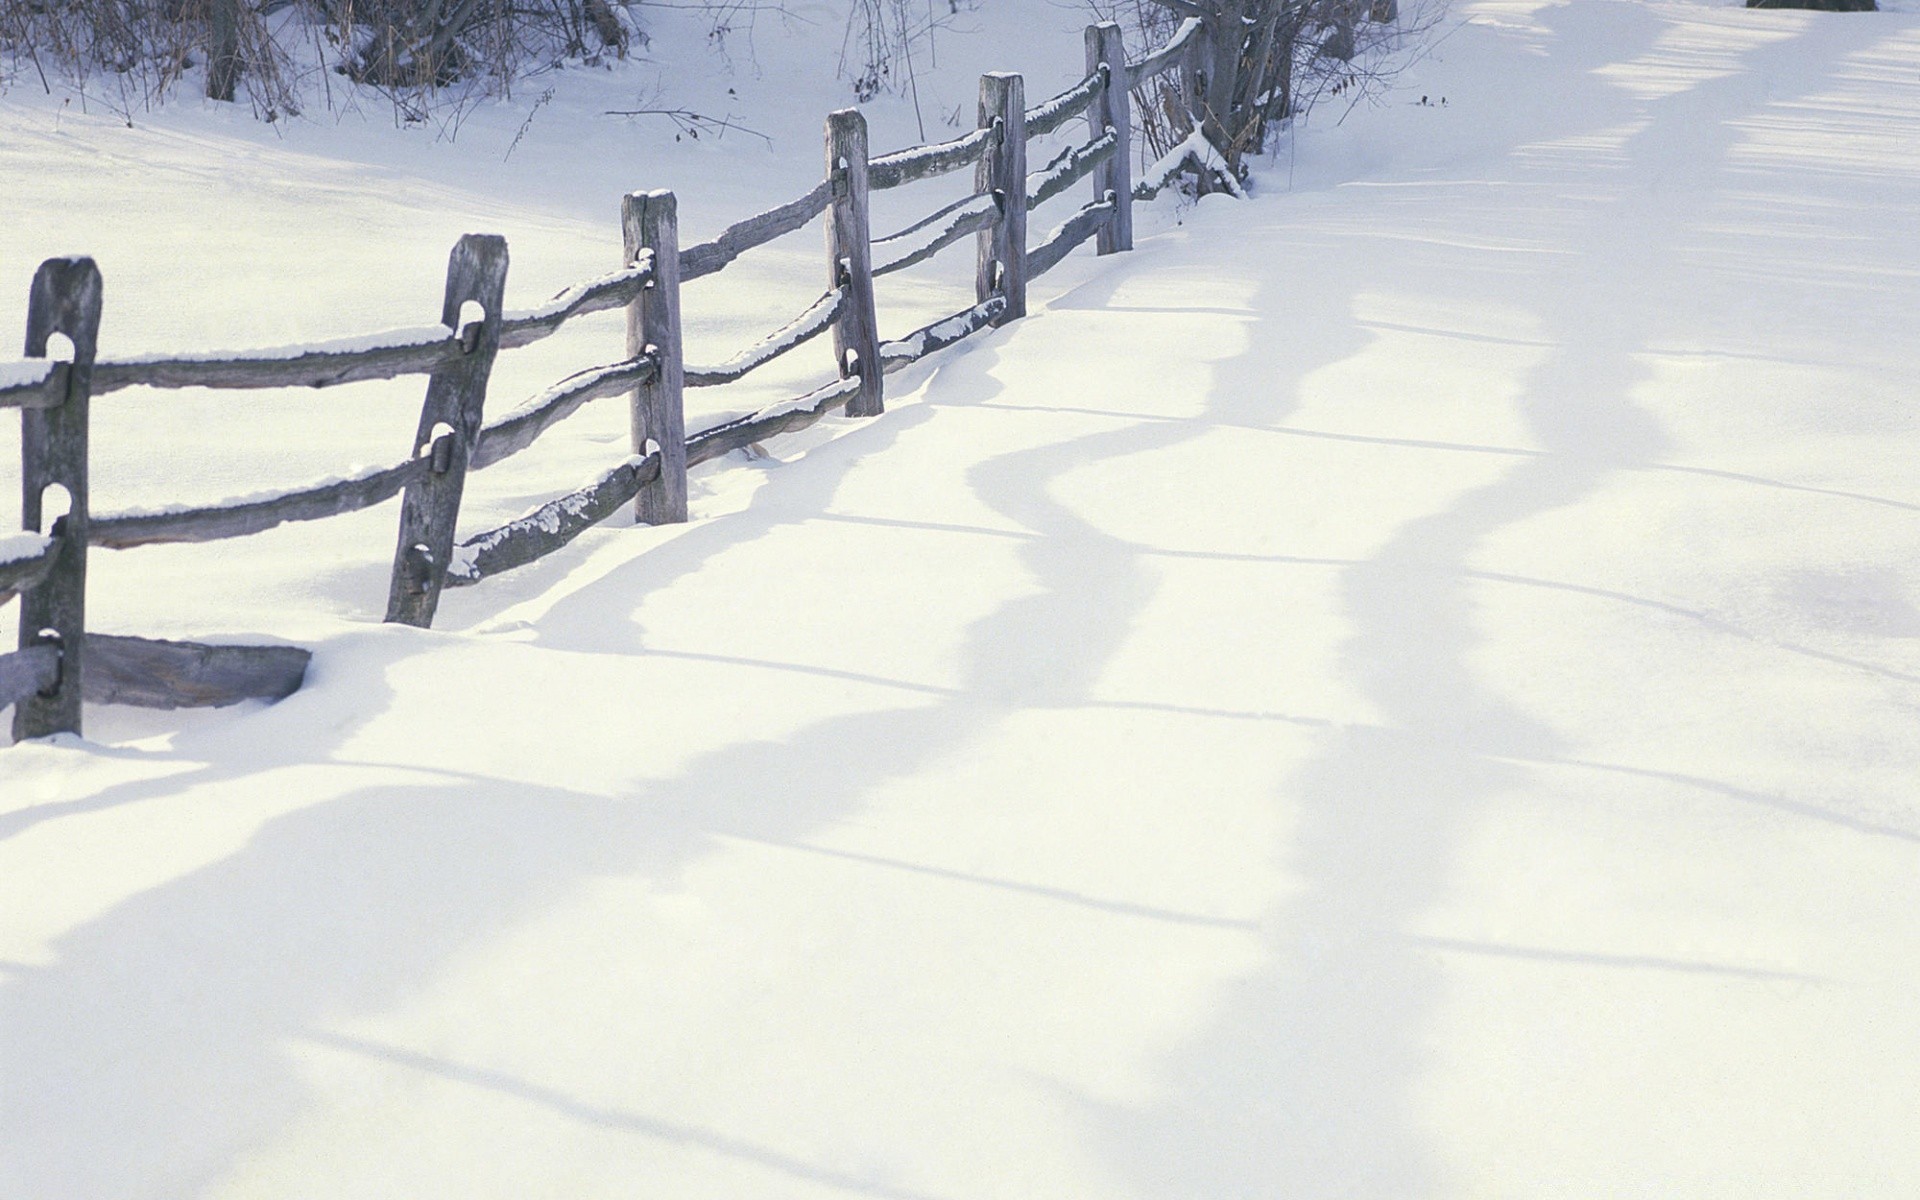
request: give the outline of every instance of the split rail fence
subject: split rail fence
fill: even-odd
[[[1194,160],[1173,154],[1137,185],[1131,178],[1130,90],[1177,65],[1198,86],[1207,35],[1189,19],[1162,48],[1129,65],[1114,23],[1087,28],[1087,76],[1057,96],[1028,109],[1019,74],[983,76],[976,129],[950,141],[869,157],[865,121],[856,109],[827,117],[825,178],[804,196],[730,226],[711,241],[680,248],[674,194],[637,191],[622,200],[623,269],[568,289],[533,311],[503,311],[508,245],[497,235],[465,235],[451,252],[439,324],[277,351],[96,359],[102,277],[88,257],[47,260],[31,284],[24,360],[0,364],[0,406],[22,409],[22,534],[0,538],[0,603],[19,597],[19,650],[0,656],[0,709],[13,704],[16,739],[81,731],[81,701],[174,707],[281,698],[300,687],[310,655],[297,647],[209,645],[87,633],[85,611],[88,551],[241,537],[288,522],[327,518],[403,497],[385,620],[428,627],[444,588],[467,586],[554,552],[631,501],[641,522],[686,521],[688,467],[809,424],[838,409],[856,418],[883,412],[884,376],[977,332],[1024,316],[1027,286],[1090,237],[1103,255],[1132,248],[1131,202],[1151,197]],[[250,389],[334,385],[417,374],[429,376],[412,454],[395,466],[219,506],[94,515],[88,508],[88,412],[92,397],[127,387]],[[694,369],[681,361],[681,284],[719,272],[744,253],[826,216],[827,291],[795,319],[719,366]],[[633,455],[588,484],[502,526],[455,543],[465,476],[517,453],[590,400],[628,394]],[[616,309],[628,317],[624,358],[577,372],[491,422],[482,415],[495,355],[546,338],[576,316]],[[896,340],[879,340],[873,278],[917,264],[972,234],[976,242],[975,304]],[[822,334],[831,334],[838,378],[796,399],[690,432],[685,429],[683,389],[727,384]],[[869,236],[869,194],[973,167],[975,192],[886,237]],[[1029,211],[1090,178],[1094,196],[1037,245],[1028,242]],[[1029,174],[1027,144],[1085,114],[1088,137]],[[68,362],[46,358],[55,333],[72,343]]]

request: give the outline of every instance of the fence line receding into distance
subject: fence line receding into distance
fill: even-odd
[[[1028,109],[1019,75],[983,76],[977,127],[962,137],[869,158],[865,120],[856,109],[828,116],[825,178],[804,196],[731,225],[710,241],[680,248],[674,195],[639,191],[622,199],[623,268],[568,289],[535,310],[503,310],[509,250],[499,236],[467,235],[452,249],[439,323],[277,350],[96,359],[102,280],[91,258],[48,259],[33,277],[24,359],[0,364],[0,406],[22,409],[22,534],[0,537],[0,603],[19,598],[19,650],[0,656],[0,709],[13,705],[16,740],[81,730],[81,701],[178,708],[285,696],[301,686],[309,654],[293,646],[223,646],[87,633],[84,609],[88,550],[232,538],[402,499],[386,620],[429,626],[444,588],[467,586],[552,553],[632,501],[641,522],[685,521],[688,467],[815,422],[830,412],[874,416],[884,410],[884,376],[980,331],[1024,316],[1027,285],[1091,237],[1103,254],[1131,248],[1131,202],[1153,196],[1183,168],[1202,164],[1176,153],[1136,186],[1131,181],[1129,89],[1177,65],[1197,78],[1205,33],[1189,19],[1166,45],[1128,65],[1116,25],[1089,26],[1087,76],[1055,97]],[[88,408],[94,397],[124,388],[317,388],[406,375],[429,377],[411,454],[395,464],[349,477],[201,507],[95,514],[88,509]],[[681,361],[681,284],[719,272],[743,253],[827,218],[826,291],[794,319],[718,366],[690,367]],[[592,481],[520,518],[456,543],[454,533],[467,474],[516,454],[591,400],[624,394],[631,408],[631,455]],[[625,357],[578,371],[489,422],[483,415],[495,355],[547,338],[576,316],[618,309],[627,313]],[[879,339],[873,278],[917,264],[970,235],[976,240],[974,304],[897,339]],[[824,333],[832,335],[837,378],[793,400],[687,432],[682,390],[731,383]],[[870,236],[869,194],[973,167],[975,192],[888,236]],[[1091,177],[1093,197],[1035,245],[1027,237],[1028,212]],[[1090,135],[1029,174],[1027,144],[1085,114]],[[46,358],[54,333],[72,344],[70,361]]]

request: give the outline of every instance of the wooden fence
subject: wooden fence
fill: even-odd
[[[1151,197],[1189,163],[1176,155],[1133,183],[1129,91],[1175,65],[1200,78],[1205,33],[1190,19],[1163,48],[1128,65],[1116,24],[1086,30],[1087,76],[1059,95],[1027,109],[1020,75],[983,76],[976,130],[953,140],[869,158],[865,120],[856,109],[827,117],[825,178],[804,196],[728,227],[713,240],[681,249],[672,193],[638,192],[623,198],[624,268],[568,289],[533,311],[503,311],[508,246],[497,235],[464,236],[451,252],[439,324],[283,350],[96,360],[102,280],[91,258],[47,260],[32,281],[24,360],[0,364],[0,406],[22,409],[22,534],[0,538],[0,603],[19,596],[19,651],[0,656],[0,709],[13,704],[16,739],[81,731],[81,700],[166,707],[285,697],[301,685],[309,654],[295,647],[214,646],[86,633],[84,610],[88,551],[240,537],[288,522],[327,518],[403,497],[385,619],[427,627],[444,588],[470,585],[553,552],[633,500],[639,521],[686,521],[688,467],[812,423],[836,409],[860,418],[884,411],[884,376],[979,331],[1025,315],[1027,286],[1091,236],[1103,255],[1132,248],[1131,202]],[[92,514],[88,505],[88,409],[93,396],[131,386],[225,388],[320,387],[417,374],[429,377],[412,453],[391,467],[237,502],[156,512]],[[680,286],[826,216],[826,292],[792,321],[719,366],[698,369],[682,363]],[[629,395],[633,454],[592,482],[513,521],[455,544],[455,528],[467,474],[514,455],[591,399]],[[614,309],[627,312],[625,357],[577,372],[491,422],[482,416],[495,355],[546,338],[576,316]],[[972,234],[976,242],[976,303],[898,339],[881,342],[876,324],[873,279],[921,262]],[[686,432],[682,389],[726,384],[830,331],[838,378],[812,392],[737,419]],[[869,236],[869,194],[973,166],[975,193],[883,238]],[[1090,178],[1093,196],[1036,246],[1027,237],[1029,211]],[[1089,137],[1029,174],[1027,144],[1085,114]],[[54,333],[71,341],[71,361],[47,360]]]

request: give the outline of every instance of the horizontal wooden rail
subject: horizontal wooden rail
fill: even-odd
[[[1056,229],[1045,242],[1031,250],[1028,257],[1030,277],[1036,278],[1059,263],[1075,246],[1098,233],[1107,223],[1117,208],[1117,202],[1110,191],[1105,198],[1087,205]]]
[[[847,300],[847,289],[841,288],[826,294],[793,320],[752,346],[716,367],[706,368],[687,367],[684,371],[684,386],[689,387],[717,386],[736,381],[759,367],[768,363],[829,330],[842,311]]]
[[[930,258],[943,248],[993,224],[999,213],[999,205],[992,196],[972,195],[947,206],[898,233],[873,240],[873,275],[878,276],[904,269]]]
[[[544,504],[529,514],[459,543],[445,580],[448,587],[469,586],[499,573],[528,564],[567,545],[587,529],[614,515],[659,473],[658,455],[631,458],[579,489]],[[807,427],[846,404],[860,389],[860,380],[851,378],[835,381],[795,399],[692,433],[687,440],[687,463],[692,466],[773,437]],[[988,326],[1005,301],[997,298],[935,322],[880,348],[883,370],[890,373]]]
[[[688,439],[688,460],[690,465],[711,460],[734,450],[812,425],[828,413],[844,407],[860,391],[860,380],[855,377],[834,381],[802,396],[759,411],[750,416],[705,429]]]
[[[678,258],[682,283],[718,272],[747,250],[766,243],[799,229],[826,211],[831,201],[831,189],[824,180],[802,197],[734,223],[710,241],[681,249]]]
[[[523,517],[466,540],[455,546],[443,586],[466,587],[503,571],[528,564],[567,545],[587,529],[612,516],[637,495],[641,488],[658,477],[661,462],[658,454],[630,458],[582,488],[547,503]]]
[[[1116,134],[1110,132],[1086,145],[1067,148],[1044,171],[1029,176],[1028,207],[1033,208],[1056,196],[1089,174],[1115,152],[1118,143]]]
[[[1006,303],[1003,297],[995,296],[984,302],[926,325],[896,340],[883,343],[880,350],[884,373],[893,373],[936,351],[951,345],[992,324],[1004,308]]]
[[[61,651],[53,644],[41,644],[0,656],[0,709],[52,690],[59,677]]]
[[[220,707],[248,700],[280,700],[300,689],[312,654],[295,646],[216,645],[89,633],[81,692],[89,703],[130,705],[149,708]]]
[[[911,148],[872,158],[868,166],[869,188],[875,190],[891,188],[952,172],[977,162],[983,155],[993,136],[991,128],[981,128],[947,142]]]
[[[225,352],[98,361],[93,368],[94,394],[140,385],[164,388],[222,388],[321,387],[425,373],[458,360],[465,353],[462,339],[445,326],[437,324],[289,347],[247,352]]]
[[[53,537],[31,533],[23,533],[0,538],[0,604],[44,577],[59,550],[58,540]]]
[[[715,367],[684,369],[677,335],[630,342],[625,360],[578,372],[482,427],[475,400],[463,437],[442,433],[406,462],[317,484],[197,507],[100,515],[72,543],[77,549],[216,540],[366,508],[433,481],[437,472],[484,468],[521,451],[591,400],[648,389],[664,376],[696,387],[728,384],[832,329],[842,377],[793,399],[680,437],[678,416],[637,454],[566,495],[452,548],[445,585],[462,587],[553,553],[655,486],[682,451],[689,466],[815,423],[832,412],[879,413],[877,379],[1021,313],[1017,300],[979,288],[983,301],[884,344],[874,341],[868,301],[860,346],[844,346],[858,293],[872,276],[904,269],[971,235],[1015,227],[1019,256],[995,250],[994,264],[1025,261],[1027,278],[1042,275],[1082,242],[1098,235],[1103,251],[1128,248],[1127,202],[1152,197],[1181,172],[1218,169],[1210,147],[1191,137],[1134,185],[1127,177],[1127,90],[1176,66],[1197,62],[1206,34],[1199,20],[1186,20],[1165,45],[1129,64],[1110,23],[1088,29],[1089,75],[1059,95],[1023,112],[1018,76],[991,75],[983,83],[982,126],[960,137],[868,159],[857,113],[831,117],[827,179],[794,200],[734,223],[710,241],[678,250],[670,235],[655,250],[628,244],[626,268],[568,288],[537,308],[499,313],[499,281],[484,301],[489,320],[453,330],[454,300],[443,305],[442,324],[258,351],[153,356],[75,364],[45,361],[0,362],[0,405],[58,413],[95,394],[133,386],[234,388],[317,387],[432,372],[429,405],[444,382],[483,373],[496,349],[525,346],[553,334],[577,316],[652,304],[659,289],[718,272],[746,251],[797,230],[832,210],[828,267],[835,288],[777,330]],[[91,702],[173,707],[281,698],[300,687],[311,656],[295,647],[217,646],[90,634],[78,627],[66,643],[53,638],[0,657],[0,708],[76,687]],[[867,194],[976,165],[975,192],[882,239],[869,239],[862,207]],[[25,534],[0,540],[0,603],[19,593],[38,604],[64,545],[59,538]],[[1092,175],[1098,195],[1029,251],[1021,215]],[[1062,151],[1040,172],[1026,173],[1025,139],[1053,134],[1084,113],[1098,137]],[[1009,97],[992,109],[989,84]]]
[[[650,359],[631,359],[578,372],[484,426],[477,444],[469,459],[469,468],[475,470],[490,466],[532,445],[542,434],[592,400],[624,394],[653,378],[658,365]]]
[[[567,321],[577,316],[626,307],[654,278],[650,250],[633,266],[564,290],[547,303],[533,310],[509,311],[502,317],[499,344],[501,349],[521,347],[545,338],[555,332]]]
[[[1137,62],[1129,64],[1127,68],[1127,84],[1129,88],[1137,87],[1144,81],[1177,65],[1187,49],[1202,33],[1202,23],[1198,17],[1187,17],[1166,44]]]
[[[1053,132],[1074,117],[1085,112],[1106,82],[1106,72],[1094,71],[1082,80],[1058,95],[1026,111],[1025,118],[1027,136],[1031,139],[1043,137]]]
[[[47,408],[61,403],[67,395],[69,363],[44,359],[25,359],[0,364],[0,408]]]
[[[155,511],[97,515],[92,518],[89,540],[93,546],[120,549],[157,543],[204,542],[254,534],[288,522],[321,519],[367,508],[390,498],[431,472],[432,455],[424,454],[407,462],[307,487],[236,499],[209,506]]]
[[[424,373],[458,360],[465,352],[463,339],[439,324],[273,349],[100,360],[93,367],[92,392],[98,394],[134,386],[223,388],[322,387]],[[574,316],[625,307],[651,279],[651,262],[644,263],[570,288],[539,308],[502,315],[500,347],[523,347],[552,334]],[[65,363],[28,361],[0,366],[0,407],[49,408],[65,397],[67,368]]]

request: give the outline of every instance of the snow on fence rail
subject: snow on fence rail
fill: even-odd
[[[442,589],[469,585],[554,552],[631,501],[644,523],[685,521],[687,467],[814,423],[831,412],[873,416],[884,410],[883,377],[968,336],[1024,316],[1026,285],[1091,237],[1103,254],[1131,248],[1131,202],[1151,197],[1185,166],[1207,166],[1207,146],[1190,142],[1131,184],[1129,88],[1182,63],[1192,81],[1205,32],[1189,19],[1162,48],[1128,65],[1114,24],[1087,28],[1088,75],[1059,95],[1028,109],[1019,75],[983,76],[977,129],[957,139],[868,158],[865,121],[855,109],[828,116],[826,177],[803,196],[731,225],[710,241],[680,249],[672,193],[630,193],[622,205],[623,269],[567,289],[531,311],[501,311],[508,257],[503,238],[466,235],[451,251],[440,323],[286,348],[96,360],[102,281],[91,258],[47,260],[31,285],[25,360],[0,364],[0,407],[22,409],[23,533],[0,538],[0,604],[19,597],[19,651],[0,656],[0,709],[13,705],[16,740],[81,730],[81,700],[159,707],[202,706],[289,695],[303,680],[309,653],[290,646],[218,646],[87,633],[83,618],[87,550],[222,539],[354,511],[403,496],[386,620],[430,626]],[[412,452],[400,462],[351,476],[199,506],[91,515],[86,488],[90,399],[125,387],[188,388],[326,387],[411,374],[430,377]],[[745,252],[793,232],[826,215],[829,288],[801,314],[717,367],[687,368],[681,360],[681,284],[720,271]],[[454,543],[464,476],[516,454],[591,400],[625,393],[632,409],[633,454],[587,484],[505,525]],[[615,309],[627,312],[626,357],[572,374],[489,423],[482,416],[494,356],[548,337],[576,316]],[[876,332],[873,278],[920,263],[968,235],[976,235],[976,303],[890,342]],[[786,402],[686,433],[683,389],[731,383],[816,337],[832,333],[837,379]],[[877,240],[868,229],[868,194],[973,166],[974,193]],[[1027,212],[1092,176],[1094,197],[1030,249]],[[1030,175],[1026,145],[1085,113],[1090,135]],[[74,347],[70,362],[45,357],[56,332]]]

